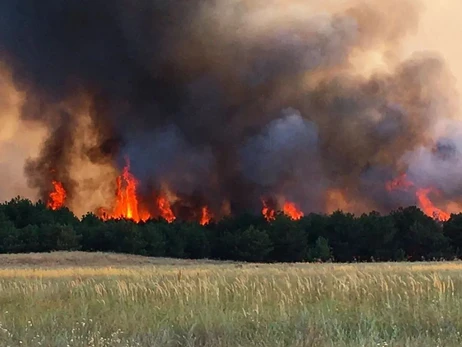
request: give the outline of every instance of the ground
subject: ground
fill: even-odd
[[[17,267],[45,267],[49,268],[64,267],[96,267],[119,266],[123,267],[132,266],[167,265],[184,266],[202,264],[223,264],[224,262],[209,260],[196,260],[165,258],[156,258],[133,255],[126,254],[108,253],[96,252],[92,253],[86,252],[53,252],[51,253],[8,254],[0,254],[0,268]]]
[[[135,256],[98,253],[59,252],[48,254],[0,255],[0,346],[217,346],[336,346],[433,346],[462,346],[462,262],[423,263],[325,264],[289,264],[269,265],[226,262],[159,259]]]

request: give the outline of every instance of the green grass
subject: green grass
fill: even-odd
[[[341,265],[323,264],[271,265],[193,263],[180,261],[176,264],[170,260],[138,265],[117,263],[116,267],[70,266],[26,267],[0,267],[0,346],[250,346],[462,346],[462,264],[454,262],[450,263]],[[80,254],[83,266],[86,257]]]

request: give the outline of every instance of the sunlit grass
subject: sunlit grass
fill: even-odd
[[[269,265],[234,264],[158,265],[118,267],[0,268],[0,346],[263,346],[462,346],[462,262],[441,263],[352,264],[346,265],[319,264]]]

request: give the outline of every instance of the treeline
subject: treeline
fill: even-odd
[[[162,257],[233,260],[264,262],[336,261],[340,262],[363,261],[386,261],[452,259],[462,256],[462,214],[453,215],[447,222],[441,223],[434,220],[415,207],[401,208],[387,215],[382,215],[376,212],[356,216],[338,211],[330,215],[310,214],[295,222],[283,214],[278,214],[273,222],[268,222],[261,216],[246,214],[227,218],[204,226],[188,222],[175,222],[170,224],[163,220],[152,220],[137,224],[128,220],[116,220],[104,221],[89,213],[80,220],[66,208],[55,211],[50,210],[42,202],[34,203],[25,199],[16,198],[0,205],[0,253],[21,253],[66,250],[117,252]]]

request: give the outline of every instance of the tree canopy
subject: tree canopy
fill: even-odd
[[[117,252],[143,255],[198,259],[203,258],[257,262],[283,262],[328,261],[346,262],[361,261],[396,261],[405,260],[414,261],[438,259],[451,259],[462,256],[462,214],[452,215],[448,221],[440,222],[428,217],[419,209],[413,206],[396,210],[387,215],[373,212],[359,216],[337,211],[329,215],[311,214],[294,221],[280,212],[273,221],[268,222],[261,216],[246,215],[231,216],[217,222],[202,226],[195,222],[176,221],[171,223],[161,219],[138,223],[128,220],[102,220],[90,213],[79,219],[68,209],[50,210],[41,202],[33,203],[27,199],[16,198],[0,205],[0,253],[42,252],[71,250]]]

